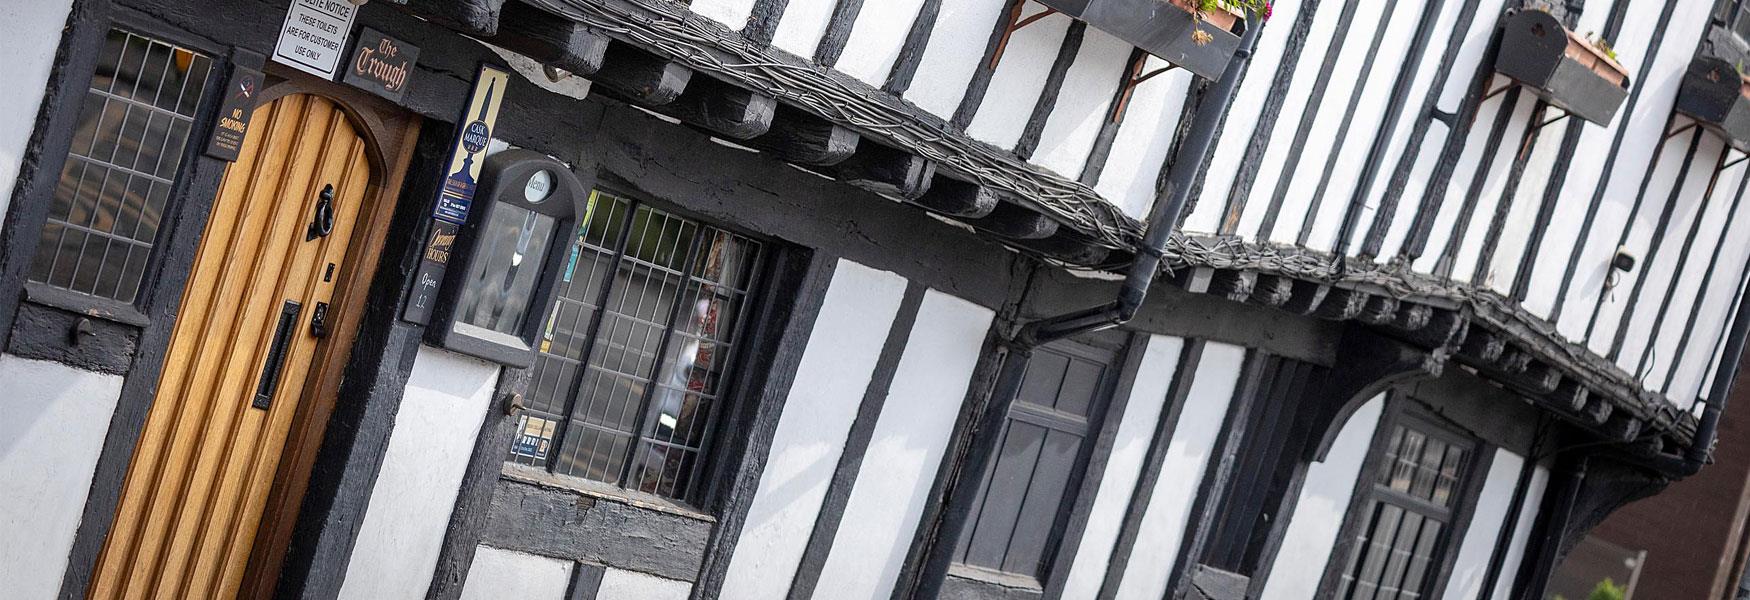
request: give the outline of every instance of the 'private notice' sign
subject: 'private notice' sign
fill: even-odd
[[[332,80],[337,72],[358,7],[348,0],[292,0],[272,57],[274,61],[288,65],[311,74]]]

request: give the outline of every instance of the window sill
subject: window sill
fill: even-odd
[[[576,477],[554,474],[541,468],[505,462],[501,474],[502,478],[533,485],[557,488],[581,494],[592,498],[614,502],[714,524],[718,520],[714,516],[701,512],[694,508],[660,496],[617,487]]]
[[[1043,593],[1043,586],[1036,577],[1002,572],[989,569],[959,563],[955,563],[949,567],[949,575],[984,583],[1020,590]]]
[[[36,282],[27,282],[24,287],[25,299],[33,303],[77,313],[86,316],[141,328],[150,325],[151,319],[133,305],[58,288]]]

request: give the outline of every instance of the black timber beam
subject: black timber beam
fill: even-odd
[[[1011,240],[1009,244],[1067,263],[1086,266],[1106,264],[1113,255],[1114,251],[1068,229],[1060,228],[1054,236],[1033,240]]]
[[[861,136],[851,129],[838,125],[799,108],[779,103],[769,130],[762,135],[746,140],[747,144],[784,161],[811,167],[824,167],[839,164],[854,154],[860,144]]]
[[[629,45],[615,41],[609,45],[602,66],[591,79],[596,85],[644,106],[660,106],[669,104],[680,98],[693,76],[693,71],[681,64]]]
[[[936,167],[933,162],[911,153],[865,139],[858,146],[852,155],[828,169],[828,174],[839,180],[875,193],[897,197],[906,200],[914,200],[924,195],[930,187]]]
[[[491,43],[527,56],[547,66],[563,70],[571,74],[588,77],[599,71],[603,65],[610,42],[609,36],[570,19],[520,2],[509,2],[504,6],[498,21],[497,34],[490,38]]]
[[[492,36],[496,34],[500,24],[500,16],[506,0],[389,0],[394,3],[406,5],[422,16],[471,34],[483,36]]]
[[[1361,312],[1357,318],[1362,322],[1373,325],[1384,325],[1394,323],[1400,306],[1400,300],[1392,296],[1386,295],[1373,295],[1367,299]]]
[[[1012,202],[1001,202],[986,216],[964,220],[968,225],[1008,238],[1022,240],[1035,240],[1047,238],[1056,234],[1060,223],[1045,215]]]
[[[959,218],[976,219],[988,216],[997,208],[1001,201],[995,190],[981,185],[950,177],[941,173],[936,173],[926,193],[912,202],[931,211]]]
[[[662,106],[658,110],[713,133],[737,140],[745,140],[766,134],[772,126],[777,106],[777,100],[770,96],[746,90],[707,76],[694,78],[672,103]]]
[[[1360,316],[1366,306],[1371,294],[1358,290],[1349,288],[1331,287],[1326,293],[1324,299],[1312,312],[1312,316],[1324,319],[1340,321],[1352,320]]]
[[[1256,304],[1274,308],[1284,306],[1293,297],[1296,281],[1291,278],[1278,275],[1260,274],[1254,282],[1249,300]]]
[[[1240,302],[1250,299],[1257,284],[1258,275],[1255,271],[1226,269],[1216,269],[1210,281],[1208,293],[1232,301]]]

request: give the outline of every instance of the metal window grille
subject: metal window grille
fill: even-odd
[[[531,381],[529,408],[521,418],[509,461],[686,501],[697,487],[702,463],[725,398],[728,367],[732,365],[763,247],[754,240],[603,192],[593,193],[560,279],[555,306],[546,323]]]
[[[1365,517],[1357,523],[1356,542],[1338,584],[1337,598],[1398,598],[1413,600],[1431,593],[1430,586],[1443,561],[1444,538],[1453,519],[1471,453],[1472,443],[1453,433],[1416,420],[1404,419],[1397,424],[1383,448],[1383,463],[1369,491],[1370,497],[1361,507]]]
[[[110,31],[82,105],[69,151],[35,255],[29,280],[94,296],[130,303],[136,299],[192,128],[194,113],[203,95],[212,66],[209,56],[121,30]]]
[[[955,554],[955,561],[966,567],[1042,579],[1055,553],[1054,547],[1064,525],[1070,493],[1079,483],[1078,467],[1083,460],[1088,440],[1098,428],[1094,422],[1104,405],[1112,355],[1079,344],[1060,342],[1036,350],[1029,360],[998,445],[997,457],[985,477]]]

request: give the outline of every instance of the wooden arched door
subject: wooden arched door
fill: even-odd
[[[225,598],[237,595],[289,435],[310,378],[335,317],[329,314],[362,210],[377,179],[366,135],[336,102],[320,96],[295,93],[257,108],[240,159],[229,167],[220,186],[185,289],[154,401],[129,467],[117,513],[88,589],[91,598]]]

